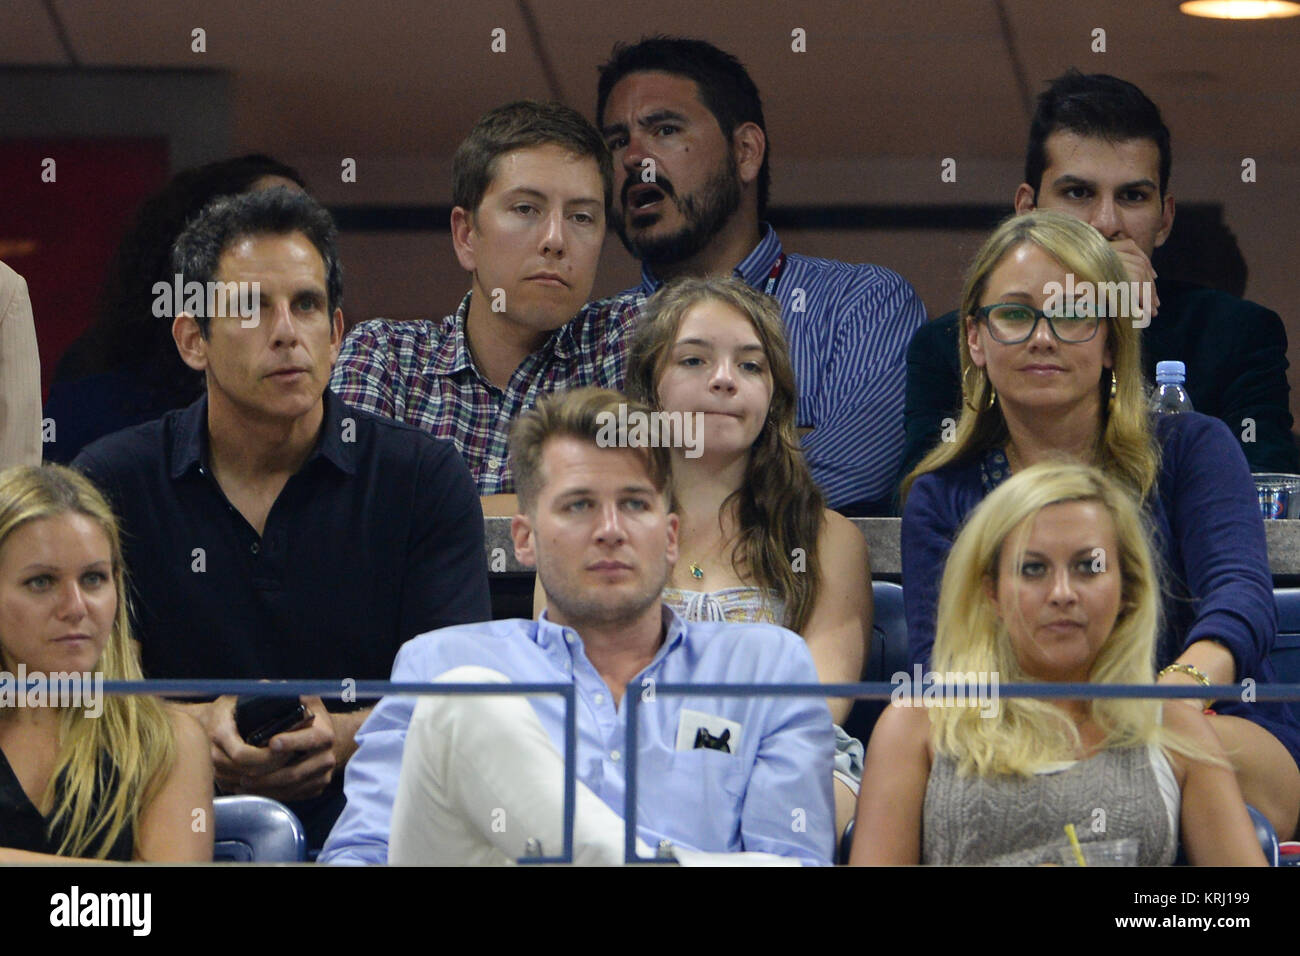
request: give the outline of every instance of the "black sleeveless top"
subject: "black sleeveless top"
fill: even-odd
[[[0,748],[0,845],[8,848],[48,854],[58,854],[65,835],[62,826],[50,833],[49,822],[28,798],[4,754]],[[106,856],[107,860],[127,862],[133,860],[134,834],[129,824],[122,832]],[[106,756],[101,764],[101,779],[113,782],[116,775],[111,761]],[[98,815],[102,790],[97,790],[91,807],[91,819]],[[102,844],[102,840],[91,845],[85,853],[87,857],[94,857]]]

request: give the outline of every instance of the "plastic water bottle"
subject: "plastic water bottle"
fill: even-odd
[[[1156,388],[1151,397],[1151,410],[1157,414],[1175,414],[1192,411],[1193,407],[1184,385],[1186,378],[1185,364],[1180,361],[1162,361],[1157,363],[1156,372]]]

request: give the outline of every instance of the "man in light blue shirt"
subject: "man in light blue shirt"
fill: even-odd
[[[816,671],[803,639],[783,628],[760,624],[685,623],[661,603],[660,594],[676,557],[677,517],[670,512],[668,449],[631,447],[615,423],[632,425],[647,411],[613,392],[585,388],[550,396],[515,422],[509,451],[522,511],[512,522],[515,551],[522,562],[536,565],[549,605],[539,621],[500,621],[442,629],[405,644],[392,671],[394,681],[574,682],[576,691],[578,804],[574,857],[581,862],[618,862],[622,860],[627,688],[641,695],[638,748],[638,836],[650,848],[667,839],[676,847],[713,852],[762,851],[818,865],[831,862],[834,840],[830,776],[835,738],[824,698],[674,697],[653,692],[664,683],[817,683]],[[321,856],[321,862],[491,863],[520,858],[529,839],[539,839],[546,854],[559,853],[564,704],[554,694],[528,698],[394,697],[383,700],[360,731],[344,784],[348,802]]]

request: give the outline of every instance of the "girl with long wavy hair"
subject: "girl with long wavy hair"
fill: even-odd
[[[797,390],[777,302],[739,280],[687,278],[668,283],[648,301],[630,347],[627,394],[664,413],[697,414],[702,424],[696,448],[674,447],[672,465],[681,557],[664,592],[664,601],[688,619],[764,621],[784,626],[804,637],[823,683],[859,681],[872,626],[869,556],[864,538],[848,519],[827,509],[802,454],[796,423]],[[846,824],[861,775],[861,744],[840,730],[853,700],[828,701],[837,726],[836,787],[837,819]]]
[[[1265,536],[1254,484],[1237,437],[1221,421],[1196,413],[1151,417],[1141,372],[1139,326],[1153,318],[1138,313],[1121,260],[1099,231],[1069,215],[1040,211],[1009,218],[985,241],[968,274],[962,294],[960,347],[964,404],[952,442],[941,443],[907,476],[900,540],[908,636],[913,663],[927,664],[933,642],[940,575],[959,527],[979,502],[1011,475],[1039,462],[1063,458],[1098,466],[1144,504],[1161,564],[1162,626],[1156,652],[1160,682],[1214,686],[1275,681],[1270,657],[1278,622]],[[1245,692],[1228,699],[1202,702],[1217,713],[1211,724],[1235,770],[1245,799],[1268,817],[1283,840],[1292,838],[1300,811],[1300,725],[1288,704],[1256,701]]]
[[[0,862],[39,862],[69,858],[123,861],[210,861],[212,857],[212,775],[207,740],[197,722],[150,697],[106,695],[87,702],[85,680],[80,702],[46,696],[43,707],[0,707]],[[102,675],[104,680],[140,680],[142,676],[128,624],[126,581],[116,520],[102,496],[86,478],[61,466],[21,467],[0,471],[0,668],[11,683],[19,673],[49,682],[54,674]]]
[[[1136,840],[1131,864],[1172,864],[1180,837],[1191,863],[1203,865],[1265,865],[1238,784],[1208,719],[1181,701],[1125,698],[1061,699],[985,698],[975,707],[966,691],[959,697],[901,700],[885,710],[871,738],[850,861],[859,864],[1025,865],[1061,862],[1073,855],[1065,824],[1073,824],[1084,855]],[[1126,488],[1095,468],[1067,462],[1030,465],[996,489],[975,509],[954,544],[944,570],[932,662],[934,678],[973,681],[1153,684],[1159,608],[1159,581],[1138,505]]]

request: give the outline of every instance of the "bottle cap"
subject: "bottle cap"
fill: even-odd
[[[1185,364],[1181,361],[1158,361],[1156,368],[1156,380],[1158,384],[1185,383],[1186,375]]]

